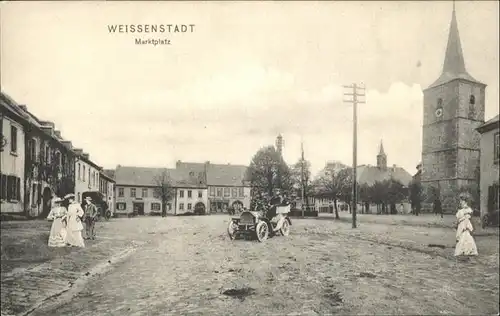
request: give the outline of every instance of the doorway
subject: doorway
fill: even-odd
[[[143,202],[139,203],[137,202],[133,202],[133,207],[134,213],[136,213],[138,215],[145,215],[144,212],[144,204]]]

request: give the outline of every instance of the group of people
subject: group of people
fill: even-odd
[[[265,212],[264,216],[266,216],[269,220],[275,217],[277,213],[277,206],[285,206],[291,204],[286,194],[281,192],[281,190],[277,189],[273,193],[272,197],[265,193],[259,193],[254,206],[254,210],[257,211]]]
[[[82,207],[76,200],[74,194],[68,194],[62,199],[58,197],[54,197],[52,201],[53,206],[47,218],[53,221],[48,241],[48,247],[63,247],[67,246],[80,247],[85,247],[84,239],[95,239],[95,224],[97,216],[97,208],[92,202],[92,197],[85,197],[85,211]]]

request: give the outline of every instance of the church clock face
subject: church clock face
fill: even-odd
[[[438,107],[435,111],[435,116],[438,118],[442,117],[443,113],[443,109],[440,107]]]

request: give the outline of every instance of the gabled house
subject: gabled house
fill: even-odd
[[[227,164],[215,164],[208,161],[204,163],[196,163],[177,161],[176,165],[176,169],[181,170],[188,170],[193,175],[197,175],[202,178],[205,177],[206,184],[208,188],[208,204],[210,208],[210,213],[226,212],[229,207],[234,207],[238,204],[243,207],[250,208],[251,192],[250,182],[246,178],[247,166]]]
[[[0,98],[0,161],[0,213],[24,213],[24,208],[25,147],[24,128],[26,119],[24,114],[17,104],[5,94],[1,93]]]
[[[6,108],[7,105],[18,113],[18,122],[23,126],[24,132],[24,143],[22,144],[24,153],[24,175],[23,184],[20,191],[22,205],[25,215],[46,217],[50,211],[52,198],[56,195],[60,197],[73,192],[75,187],[74,178],[74,167],[75,155],[70,141],[66,141],[61,137],[61,132],[55,129],[55,123],[48,121],[42,121],[29,111],[25,105],[19,105],[4,93],[1,93],[2,109]]]
[[[480,160],[480,212],[481,216],[494,211],[499,210],[500,188],[499,183],[500,149],[500,120],[499,115],[497,115],[480,126],[479,126],[477,130],[481,135],[480,144],[481,151]]]

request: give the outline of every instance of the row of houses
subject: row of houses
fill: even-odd
[[[113,209],[114,181],[104,169],[90,159],[89,154],[82,149],[73,147],[72,142],[63,138],[53,122],[42,120],[29,111],[27,106],[18,104],[3,91],[0,95],[0,128],[1,134],[0,155],[0,213],[7,213],[20,214],[31,217],[47,215],[51,207],[51,201],[54,196],[61,197],[69,193],[75,193],[77,200],[81,201],[82,194],[87,191],[100,191]]]
[[[246,179],[247,166],[239,165],[206,163],[197,163],[177,161],[175,168],[149,168],[118,165],[115,171],[116,189],[116,206],[115,211],[117,215],[135,212],[140,215],[162,212],[164,206],[167,214],[177,215],[190,212],[196,212],[205,214],[209,213],[226,212],[229,207],[233,207],[238,204],[249,209],[251,189],[250,184]],[[163,206],[161,194],[158,189],[167,184],[171,191],[171,199]]]

